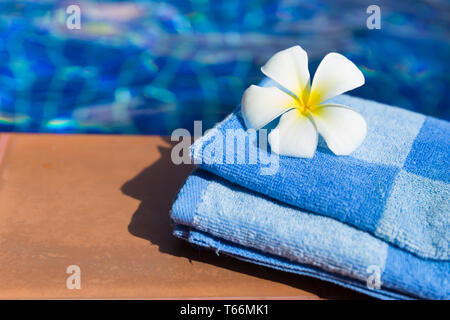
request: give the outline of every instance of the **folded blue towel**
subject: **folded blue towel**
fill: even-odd
[[[437,299],[450,298],[448,280],[450,265],[446,262],[423,259],[380,240],[366,232],[358,230],[334,219],[302,211],[294,207],[286,205],[226,181],[217,176],[198,169],[190,176],[181,190],[172,208],[172,219],[176,226],[174,234],[194,244],[216,250],[241,259],[282,270],[311,276],[342,285],[378,298],[393,299],[426,298]],[[368,287],[367,281],[374,272],[379,272],[380,288]]]
[[[257,147],[253,135],[247,131],[238,109],[193,145],[191,151],[194,160],[202,168],[241,186],[298,208],[335,219],[358,229],[423,258],[445,261],[449,260],[450,219],[450,123],[398,108],[345,95],[332,98],[332,102],[346,105],[360,112],[366,119],[368,126],[367,137],[361,146],[349,156],[337,156],[330,152],[323,140],[319,142],[319,146],[312,160],[281,156],[278,163],[266,162],[274,155]],[[243,148],[237,151],[238,139],[229,139],[226,134],[231,131],[244,137]],[[272,80],[265,80],[262,86],[273,86]],[[257,154],[257,160],[250,158]]]
[[[450,145],[450,126],[448,122],[401,109],[353,97],[343,95],[332,99],[332,102],[349,106],[363,114],[368,124],[367,137],[361,146],[349,156],[335,156],[321,139],[313,159],[302,159],[276,155],[258,145],[259,140],[254,132],[246,130],[239,108],[232,114],[196,142],[191,148],[192,157],[202,170],[194,172],[180,192],[172,210],[172,219],[175,224],[175,235],[197,245],[220,251],[240,259],[283,270],[311,276],[330,281],[379,298],[397,299],[418,298],[446,299],[450,298],[449,279]],[[381,288],[368,287],[367,283],[376,279],[377,271],[381,281]],[[277,85],[270,80],[264,80],[263,86]]]

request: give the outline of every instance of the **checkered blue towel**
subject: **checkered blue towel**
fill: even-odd
[[[281,156],[275,171],[273,163],[262,160],[271,156],[270,151],[263,151],[256,146],[251,134],[247,132],[239,108],[227,118],[194,144],[191,151],[194,159],[202,168],[239,185],[300,209],[332,218],[349,225],[423,258],[445,261],[449,260],[450,219],[450,123],[445,121],[402,109],[346,95],[335,97],[332,102],[346,105],[362,113],[368,124],[367,137],[361,146],[349,156],[337,156],[330,152],[323,140],[319,142],[319,146],[313,158],[306,159]],[[227,132],[241,131],[245,138],[244,149],[236,152],[237,139],[226,139]],[[253,163],[248,159],[256,151],[259,157]],[[269,80],[262,85],[274,85]],[[243,153],[246,161],[242,162]]]
[[[196,172],[187,180],[172,209],[172,219],[175,224],[175,235],[197,245],[220,251],[241,259],[283,270],[312,276],[336,283],[381,298],[450,298],[449,279],[450,139],[450,126],[448,122],[397,108],[349,96],[343,95],[332,99],[334,103],[344,104],[362,113],[368,124],[368,134],[362,145],[349,156],[337,156],[330,152],[324,141],[320,141],[313,159],[302,159],[282,156],[278,158],[268,150],[259,148],[254,133],[246,130],[239,108],[232,114],[195,142],[191,149],[192,157],[202,170]],[[366,285],[370,274],[377,271],[381,272],[381,288],[374,290]],[[261,85],[275,85],[267,80]]]
[[[422,298],[441,299],[450,297],[448,282],[450,267],[448,262],[423,259],[387,243],[367,233],[358,230],[334,219],[300,210],[228,182],[217,176],[198,169],[188,179],[180,192],[172,209],[172,219],[176,226],[174,234],[196,245],[204,247],[236,257],[240,259],[286,271],[311,276],[335,283],[382,299],[399,299]]]

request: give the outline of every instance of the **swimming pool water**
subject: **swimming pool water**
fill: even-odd
[[[264,77],[258,69],[273,53],[298,43],[308,51],[312,75],[323,56],[330,51],[337,51],[347,56],[360,67],[366,77],[366,84],[351,94],[450,120],[450,104],[448,92],[450,80],[449,60],[450,54],[449,32],[450,6],[448,1],[376,1],[381,10],[381,30],[370,30],[366,27],[367,7],[374,1],[296,1],[178,0],[165,3],[156,1],[42,1],[0,2],[0,131],[82,133],[169,134],[178,127],[192,129],[194,120],[203,120],[204,130],[219,121],[239,103],[243,91],[251,84],[257,83]],[[81,9],[81,30],[66,28],[66,7],[77,3]]]

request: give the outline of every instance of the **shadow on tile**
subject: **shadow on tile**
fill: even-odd
[[[172,203],[183,183],[195,167],[191,165],[174,165],[171,160],[171,147],[159,146],[158,150],[161,156],[157,162],[142,170],[139,174],[128,181],[121,187],[121,191],[126,195],[142,202],[132,217],[128,229],[133,236],[145,239],[158,246],[160,252],[201,262],[212,264],[218,267],[247,274],[255,277],[278,282],[315,294],[322,298],[339,299],[371,299],[366,296],[338,286],[316,279],[280,271],[237,260],[223,255],[218,256],[209,250],[200,250],[177,238],[172,235],[172,227],[170,223],[169,213]],[[173,145],[169,138],[163,138],[167,144]]]

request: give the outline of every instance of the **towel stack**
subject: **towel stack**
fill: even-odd
[[[349,96],[343,95],[332,99],[332,102],[346,105],[360,112],[368,123],[367,137],[361,146],[349,156],[335,156],[321,140],[312,160],[282,156],[278,158],[268,150],[259,147],[254,135],[247,131],[239,108],[191,146],[191,155],[199,167],[187,180],[178,195],[171,212],[175,235],[193,244],[261,265],[322,279],[383,299],[450,299],[449,277],[450,201],[450,123],[398,108]],[[237,150],[238,140],[226,138],[230,132],[238,132],[245,149]],[[261,85],[271,85],[268,80]]]

